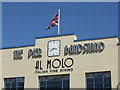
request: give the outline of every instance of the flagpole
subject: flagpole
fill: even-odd
[[[58,11],[58,36],[60,33],[60,8]]]

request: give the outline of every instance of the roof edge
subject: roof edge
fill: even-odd
[[[47,36],[39,37],[35,37],[35,39],[40,39],[45,38],[49,38],[52,37],[50,38],[55,37],[59,37],[64,36],[75,35],[75,33],[70,33],[72,34],[67,34],[55,35]]]
[[[110,36],[106,37],[92,38],[86,39],[74,40],[74,42],[84,41],[95,40],[103,39],[112,38],[118,38],[118,36]],[[0,50],[7,49],[21,48],[26,47],[35,46],[35,44],[31,45],[18,46],[6,47],[0,48]],[[43,38],[56,37],[64,36],[75,35],[73,32],[72,34],[68,34],[56,35],[52,36],[40,37],[36,37],[35,39],[39,38]],[[120,43],[117,44],[120,45]]]
[[[71,35],[75,35],[75,33],[70,33],[72,34],[68,34],[56,35],[49,36],[39,37],[35,37],[35,39],[45,38],[54,37],[67,36]],[[31,45],[16,46],[6,47],[0,48],[0,50],[5,49],[9,49],[20,48],[32,46],[35,46],[35,44]]]
[[[25,45],[23,46],[16,46],[6,47],[0,48],[0,50],[5,49],[9,49],[20,48],[27,47],[34,46],[36,45]]]
[[[119,37],[115,35],[115,36],[102,37],[94,38],[84,39],[74,40],[74,42],[83,41],[95,40],[104,39],[113,38],[117,38]]]

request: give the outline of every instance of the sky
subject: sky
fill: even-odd
[[[117,36],[118,34],[118,3],[116,2],[3,2],[2,5],[2,48],[17,47],[30,45],[34,45],[35,43],[35,38],[38,37],[54,36],[57,35],[57,26],[53,27],[46,31],[45,29],[49,24],[51,20],[55,15],[59,9],[61,10],[60,27],[60,35],[70,34],[74,34],[73,33],[77,36],[78,40],[89,39],[101,38],[106,37],[110,37]]]

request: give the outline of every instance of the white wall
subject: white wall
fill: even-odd
[[[66,74],[70,74],[70,88],[85,88],[85,73],[90,72],[98,72],[111,71],[112,84],[112,88],[116,88],[116,86],[118,82],[118,48],[116,44],[117,44],[117,38],[98,39],[96,40],[80,41],[74,42],[74,35],[69,35],[71,36],[52,37],[48,38],[36,39],[36,43],[35,46],[18,48],[8,49],[6,49],[2,50],[3,54],[3,63],[2,61],[3,67],[3,78],[18,77],[25,77],[25,88],[38,88],[38,76],[55,75]],[[38,74],[34,73],[35,69],[35,63],[37,60],[41,60],[43,63],[43,67],[45,67],[45,64],[46,60],[52,60],[57,58],[61,60],[63,58],[67,58],[69,57],[73,58],[75,63],[74,64],[72,67],[73,69],[73,71],[69,72],[48,73]],[[103,52],[94,54],[84,54],[86,55],[79,54],[81,55],[64,56],[64,49],[65,45],[78,44],[90,43],[93,42],[102,42],[105,44],[105,48]],[[56,57],[48,57],[47,54],[47,42],[51,40],[61,40],[61,52],[60,56]],[[27,58],[28,54],[28,50],[34,48],[41,48],[42,50],[42,57],[39,59],[29,59]],[[23,56],[24,54],[24,58],[22,60],[18,60],[14,61],[13,58],[13,54],[14,50],[20,50],[22,49],[24,51]],[[31,84],[32,82],[32,86]],[[4,88],[4,85],[3,86]]]

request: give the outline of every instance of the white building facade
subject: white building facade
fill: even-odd
[[[2,84],[2,88],[9,88],[9,90],[12,90],[12,88],[20,88],[24,90],[26,88],[36,88],[40,90],[43,90],[51,88],[59,88],[63,90],[69,90],[73,88],[86,88],[87,90],[92,89],[94,90],[98,88],[105,88],[109,89],[113,88],[117,88],[117,86],[120,81],[120,69],[119,71],[120,65],[120,58],[119,54],[120,48],[118,44],[118,38],[116,37],[112,37],[99,39],[83,40],[77,40],[77,39],[76,35],[72,34],[68,35],[65,35],[49,37],[40,38],[36,38],[35,45],[31,46],[20,47],[12,48],[1,49],[0,52],[2,52],[2,59],[1,63],[2,67],[1,74],[2,72],[1,80]]]

